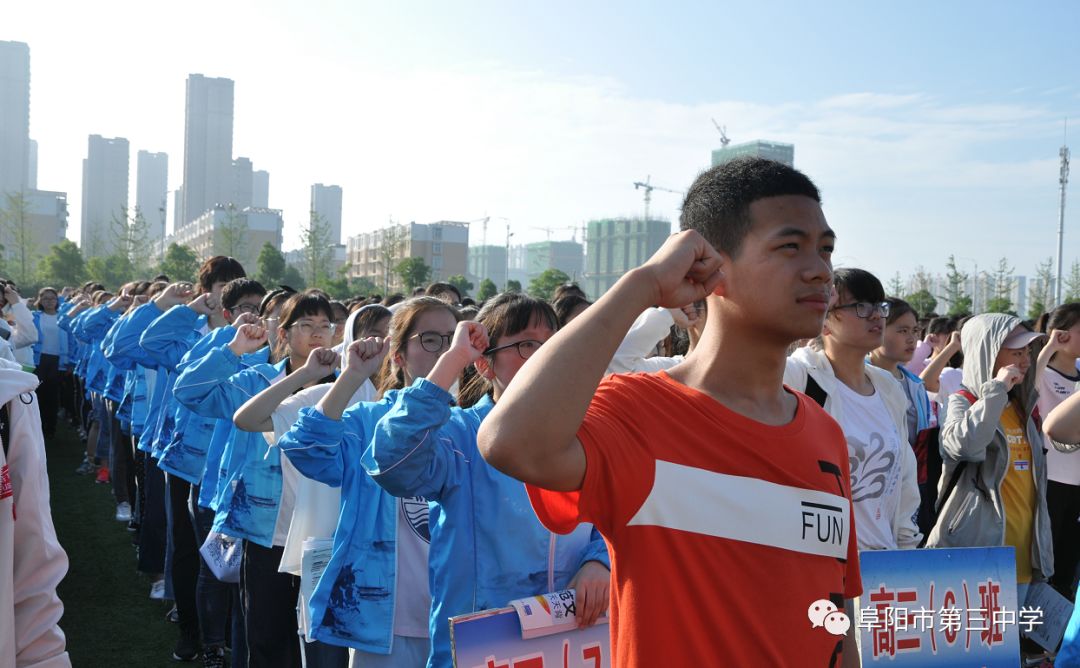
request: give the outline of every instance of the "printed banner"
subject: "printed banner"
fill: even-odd
[[[523,639],[518,613],[512,607],[456,617],[450,620],[453,655],[455,668],[610,668],[610,650],[609,625],[602,621],[587,629],[564,631],[545,636]]]
[[[909,666],[928,667],[1016,667],[1019,663],[1019,631],[1031,632],[1042,624],[1042,609],[1025,606],[1018,607],[1014,554],[1013,547],[932,549],[860,552],[863,594],[858,603],[856,624],[860,633],[863,666],[879,664],[897,668]]]

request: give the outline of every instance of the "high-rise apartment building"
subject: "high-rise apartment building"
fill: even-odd
[[[712,151],[712,167],[718,166],[739,157],[751,156],[764,158],[780,162],[789,166],[794,166],[794,146],[791,144],[762,140],[729,145]]]
[[[199,73],[188,76],[186,87],[185,127],[182,211],[177,216],[177,230],[217,205],[225,205],[233,199],[234,181],[232,149],[234,98],[234,82],[230,79],[205,77]]]
[[[117,251],[120,235],[117,225],[126,221],[128,203],[129,145],[127,138],[105,138],[99,135],[90,135],[88,142],[88,153],[83,162],[82,211],[80,233],[80,246],[85,258],[108,256]]]
[[[618,218],[590,221],[587,225],[585,284],[584,288],[590,299],[598,299],[626,272],[641,265],[658,250],[671,233],[671,224],[668,220]]]
[[[29,109],[30,105],[30,60],[29,45],[20,42],[0,41],[0,194],[20,192],[32,186],[27,183],[30,167]]]
[[[148,229],[148,242],[153,243],[159,242],[167,236],[166,223],[168,187],[167,183],[168,157],[166,153],[140,150],[137,154],[136,208],[146,222]]]
[[[342,225],[342,190],[340,186],[333,185],[313,184],[311,188],[310,209],[329,229],[329,244],[336,245],[341,243]]]

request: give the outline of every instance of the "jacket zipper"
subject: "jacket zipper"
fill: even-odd
[[[548,580],[548,587],[547,592],[555,592],[554,571],[556,548],[556,534],[553,532],[549,532],[549,557]]]

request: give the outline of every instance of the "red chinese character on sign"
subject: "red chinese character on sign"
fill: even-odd
[[[1001,585],[988,578],[987,582],[978,584],[978,590],[980,597],[980,604],[986,623],[982,628],[980,635],[981,641],[989,647],[1004,643],[1004,626],[999,623],[1001,619],[1000,611],[1001,607],[998,602]]]
[[[896,651],[895,638],[895,626],[890,623],[890,616],[888,612],[896,598],[895,593],[890,590],[886,590],[884,585],[880,585],[878,591],[871,593],[869,598],[873,608],[877,610],[877,621],[872,628],[871,648],[875,658],[881,655],[895,656]]]
[[[902,609],[902,623],[898,617],[898,628],[904,630],[913,629],[917,631],[916,621],[920,614],[912,605],[905,605]],[[921,638],[917,637],[907,637],[896,639],[897,652],[916,651],[921,651]],[[917,590],[897,590],[897,603],[912,604],[917,602]]]

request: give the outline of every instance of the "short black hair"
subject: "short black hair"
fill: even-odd
[[[871,273],[863,269],[851,268],[842,268],[834,271],[833,278],[833,283],[838,295],[845,293],[851,297],[854,301],[879,303],[885,301],[885,290],[879,279]]]
[[[440,298],[451,295],[455,297],[451,303],[456,304],[460,303],[462,295],[457,287],[447,282],[432,282],[426,289],[424,294]]]
[[[231,257],[218,255],[207,260],[199,267],[197,279],[201,292],[210,292],[214,284],[220,282],[228,282],[237,278],[246,277],[246,273],[239,261]]]
[[[699,175],[686,194],[680,218],[680,230],[697,230],[715,249],[736,257],[752,223],[749,210],[753,202],[765,198],[789,195],[807,196],[820,204],[820,194],[814,183],[803,173],[782,163],[758,157],[742,157],[712,168]]]
[[[887,297],[885,301],[889,303],[890,307],[889,315],[886,320],[886,325],[891,324],[904,315],[910,313],[914,315],[917,324],[919,320],[919,313],[906,301],[896,297]]]
[[[266,291],[262,284],[255,280],[247,278],[237,278],[228,282],[223,288],[221,297],[223,309],[232,310],[239,302],[243,298],[250,295],[256,295],[261,298],[266,295]]]

